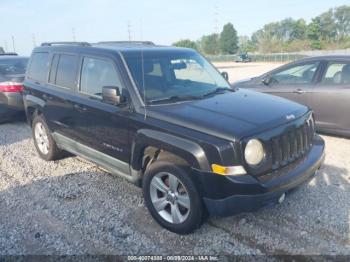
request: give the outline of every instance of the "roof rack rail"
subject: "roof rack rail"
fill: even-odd
[[[92,46],[87,42],[45,42],[41,44],[41,46],[45,46],[60,45],[73,45],[88,46]]]
[[[154,45],[156,44],[151,41],[104,41],[96,43],[97,45],[102,44],[100,45],[105,44],[128,44],[145,45]]]
[[[14,52],[11,52],[7,53],[0,53],[0,56],[18,56],[18,54]]]

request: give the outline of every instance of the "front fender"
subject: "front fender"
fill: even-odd
[[[170,152],[178,156],[183,158],[194,168],[205,171],[210,171],[210,166],[208,160],[204,151],[201,146],[196,143],[192,141],[169,134],[163,132],[147,129],[140,129],[137,133],[135,138],[133,142],[132,150],[131,165],[133,169],[138,170],[142,169],[142,161],[143,153],[146,147],[151,146]]]

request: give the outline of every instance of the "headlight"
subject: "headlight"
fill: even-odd
[[[254,166],[260,164],[263,160],[265,156],[265,153],[263,145],[259,140],[255,139],[250,139],[252,140],[249,140],[245,148],[245,153],[244,151],[245,157],[245,159],[248,164]]]

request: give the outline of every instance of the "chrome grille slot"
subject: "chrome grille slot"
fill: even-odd
[[[272,151],[272,169],[276,169],[284,166],[290,163],[303,156],[308,152],[312,145],[313,135],[314,137],[315,132],[313,120],[314,119],[310,118],[301,125],[293,128],[283,133],[278,136],[274,137],[270,140]]]
[[[290,131],[289,136],[291,147],[291,158],[294,159],[297,157],[298,153],[297,149],[297,145],[296,132],[294,131],[295,132],[291,132]]]

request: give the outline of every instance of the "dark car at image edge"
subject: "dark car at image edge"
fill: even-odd
[[[309,108],[287,100],[247,90],[232,90],[229,84],[215,68],[200,55],[191,49],[157,46],[148,42],[104,42],[99,44],[77,43],[47,43],[33,50],[24,85],[24,101],[28,122],[32,127],[35,146],[40,156],[47,161],[61,158],[64,154],[62,150],[84,157],[113,174],[118,175],[143,188],[145,204],[156,221],[169,230],[181,234],[188,233],[199,227],[209,213],[222,216],[235,214],[244,211],[254,211],[261,207],[283,201],[286,193],[312,179],[324,160],[324,142],[315,132],[313,114]]]
[[[15,118],[24,116],[24,110],[22,94],[26,67],[28,59],[27,57],[21,57],[14,53],[0,53],[0,123],[1,123],[15,119]]]

